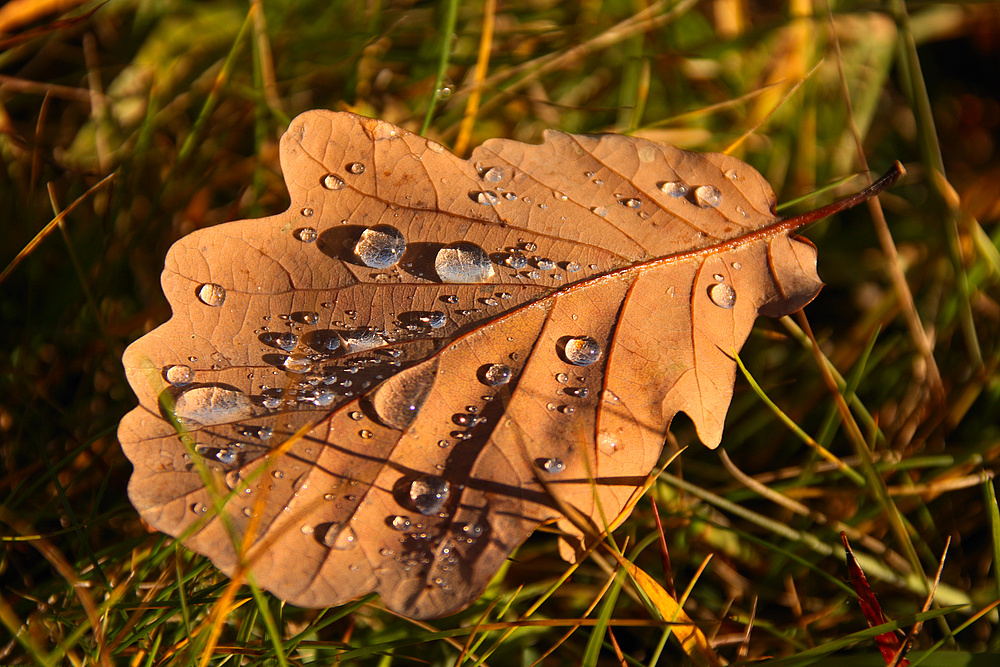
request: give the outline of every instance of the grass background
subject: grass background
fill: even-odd
[[[45,665],[326,664],[531,665],[674,665],[687,660],[608,558],[596,554],[522,624],[521,616],[566,570],[551,535],[540,531],[519,550],[479,603],[455,617],[419,624],[389,614],[372,597],[336,610],[300,610],[242,588],[229,615],[212,616],[228,583],[206,560],[145,529],[125,497],[130,468],[114,438],[118,419],[135,404],[119,363],[124,346],[169,316],[157,281],[167,247],[181,235],[207,225],[283,211],[288,201],[277,165],[277,140],[293,116],[311,108],[349,109],[420,131],[463,154],[490,136],[539,141],[542,130],[630,133],[696,150],[729,151],[763,172],[792,212],[814,207],[865,185],[864,164],[877,173],[902,159],[910,174],[873,208],[862,207],[810,227],[827,286],[802,318],[760,322],[742,354],[751,373],[787,418],[849,465],[852,473],[826,462],[740,379],[722,446],[732,464],[698,445],[687,419],[676,419],[669,445],[690,446],[615,535],[637,565],[688,596],[685,607],[728,661],[773,656],[806,665],[813,647],[850,645],[867,625],[848,587],[838,532],[847,529],[888,617],[904,619],[920,612],[947,538],[952,540],[935,607],[965,604],[923,625],[914,645],[938,651],[923,664],[973,664],[1000,650],[997,613],[1000,524],[992,480],[1000,451],[1000,225],[1000,5],[901,2],[594,1],[431,2],[111,0],[107,2],[14,2],[0,8],[0,316],[0,622],[0,663]],[[850,411],[840,411],[802,327],[811,328],[822,354],[845,379]],[[869,637],[854,645],[853,666],[884,664]],[[660,510],[672,567],[665,573],[650,498]],[[894,243],[878,237],[878,211],[884,211]]]

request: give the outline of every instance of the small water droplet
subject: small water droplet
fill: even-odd
[[[725,172],[725,176],[730,180],[735,181],[739,180],[739,176],[738,172],[734,169],[730,169]]]
[[[345,186],[344,182],[338,175],[330,173],[325,176],[322,180],[323,187],[329,190],[335,191],[343,189]]]
[[[580,398],[586,398],[589,394],[589,390],[585,387],[580,387],[576,388],[568,388],[563,391],[570,396]]]
[[[264,441],[268,440],[272,438],[274,433],[272,426],[263,426],[258,429],[257,437],[261,440]]]
[[[346,550],[354,548],[357,543],[357,537],[355,532],[350,525],[335,523],[331,523],[322,536],[322,543],[327,547],[338,550]]]
[[[312,217],[314,214],[314,209],[310,207],[303,207],[300,212],[303,217]]]
[[[567,272],[572,273],[579,272],[582,268],[580,264],[572,261],[565,264],[565,269]]]
[[[478,203],[485,206],[495,206],[500,200],[499,195],[492,191],[470,191],[469,196]]]
[[[356,175],[362,175],[365,171],[365,165],[359,162],[355,162],[347,165],[346,169],[350,173]]]
[[[372,431],[365,429],[363,429],[359,431],[359,436],[363,439],[371,439],[374,435]]]
[[[349,416],[352,420],[357,421],[361,421],[364,417],[364,416],[361,412],[357,411],[353,411],[349,413]]]
[[[401,532],[407,532],[412,526],[412,521],[406,516],[397,515],[392,518],[391,524],[394,529]]]
[[[198,298],[205,304],[209,306],[216,307],[223,305],[226,297],[226,289],[220,285],[213,283],[206,283],[199,286],[197,293]]]
[[[312,362],[306,357],[298,355],[289,355],[282,361],[282,367],[289,372],[299,374],[307,373],[312,369]]]
[[[689,187],[683,181],[668,181],[660,184],[659,187],[661,191],[673,197],[684,197],[689,191]]]
[[[199,502],[193,504],[191,508],[194,513],[201,515],[206,514],[208,510],[208,506],[203,503]]]
[[[562,201],[568,201],[568,196],[558,191],[553,191],[553,195],[557,200]]]
[[[595,206],[590,209],[596,216],[602,217],[606,217],[608,213],[607,207],[601,206]]]
[[[642,200],[635,198],[626,198],[619,201],[628,208],[637,209],[641,208],[642,204]]]
[[[695,189],[694,196],[697,204],[703,208],[714,208],[719,206],[722,200],[722,196],[718,189],[710,185],[702,185]]]
[[[189,384],[193,378],[193,373],[190,367],[186,365],[174,365],[166,368],[164,372],[164,376],[167,382],[173,386],[178,387]]]
[[[314,311],[299,311],[292,314],[291,318],[295,321],[307,325],[316,325],[319,320],[319,314]]]
[[[443,440],[439,440],[437,444],[441,448],[446,448],[450,446],[450,444],[448,441],[441,439]]]
[[[524,255],[515,253],[508,256],[504,261],[507,266],[516,270],[524,269],[527,265],[528,261]]]
[[[732,286],[724,283],[715,283],[708,288],[708,294],[712,302],[719,307],[726,309],[733,309],[736,299],[736,293]]]
[[[536,264],[537,268],[543,271],[549,271],[555,269],[555,262],[550,259],[546,258],[536,258]]]
[[[537,280],[541,278],[541,274],[539,271],[535,270],[531,270],[526,274],[528,278],[533,280]]]
[[[742,264],[739,262],[733,262],[732,265],[733,269],[738,271],[742,269]]]
[[[562,384],[566,384],[569,380],[569,376],[565,373],[557,373],[555,376],[556,381]]]
[[[284,478],[285,474],[282,470],[276,470],[272,472],[272,476],[276,479],[280,479]]]
[[[724,282],[725,278],[722,274],[717,273],[713,275],[713,277],[716,281],[723,282]]]
[[[446,245],[438,251],[435,260],[435,269],[442,281],[450,283],[473,283],[482,282],[494,275],[494,268],[486,252],[480,247],[474,244],[466,242],[459,242]]]
[[[309,227],[305,227],[300,229],[295,233],[296,237],[299,240],[305,243],[312,243],[317,239],[318,235],[316,229]]]
[[[264,334],[262,337],[263,340],[272,346],[285,351],[291,351],[298,345],[298,336],[292,333],[284,332],[286,333],[280,333]]]
[[[563,352],[566,361],[574,365],[581,366],[587,366],[594,363],[600,358],[601,352],[601,347],[594,338],[587,336],[570,338],[566,343]]]
[[[406,249],[406,241],[402,233],[394,227],[387,225],[377,225],[363,231],[354,248],[354,253],[367,267],[378,269],[384,269],[394,266],[402,257]]]
[[[447,501],[450,493],[450,485],[448,481],[436,476],[425,476],[415,480],[410,484],[409,495],[415,508],[423,515],[430,516],[439,513]]]
[[[504,177],[504,171],[502,167],[490,167],[482,172],[482,179],[487,182],[492,183],[496,183],[502,181]]]
[[[504,364],[497,363],[488,365],[482,369],[482,382],[487,385],[493,387],[501,386],[509,383],[512,377],[512,371],[510,367]]]
[[[618,441],[611,435],[602,431],[597,437],[597,444],[599,449],[606,454],[615,454],[620,448]]]
[[[547,472],[551,474],[557,474],[561,472],[565,469],[565,463],[559,458],[554,457],[545,460],[541,463],[541,467]]]

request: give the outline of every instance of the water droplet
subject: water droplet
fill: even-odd
[[[343,189],[345,185],[344,181],[337,175],[332,173],[326,175],[322,181],[323,188],[334,191]]]
[[[199,502],[194,504],[193,504],[191,508],[194,513],[199,514],[206,514],[208,510],[208,506],[203,503]]]
[[[449,447],[451,443],[447,441],[442,439],[443,440],[439,440],[437,444],[441,448],[445,448]]]
[[[314,311],[299,311],[292,314],[291,317],[294,321],[308,325],[316,325],[319,320],[319,314]]]
[[[314,209],[309,207],[305,207],[301,209],[301,215],[304,217],[312,217],[314,214]]]
[[[435,260],[435,268],[441,280],[450,283],[473,283],[485,281],[494,275],[494,268],[486,252],[477,245],[466,242],[457,242],[445,246],[438,251]]]
[[[179,420],[193,422],[205,426],[217,425],[233,422],[251,415],[253,411],[250,399],[241,391],[213,385],[191,388],[177,397],[173,412]]]
[[[406,240],[400,231],[390,225],[378,225],[363,231],[354,248],[355,255],[368,267],[378,269],[384,269],[394,266],[402,257],[406,249]]]
[[[332,391],[325,389],[321,389],[316,391],[316,392],[312,399],[312,403],[318,407],[326,407],[332,404],[336,398]]]
[[[732,286],[724,283],[715,283],[708,288],[708,294],[712,302],[719,307],[726,309],[733,309],[736,299],[736,293]]]
[[[733,269],[738,271],[742,269],[742,264],[739,262],[733,262],[732,265]]]
[[[730,180],[735,181],[739,179],[738,172],[734,169],[730,169],[725,172],[725,176]]]
[[[193,373],[190,367],[186,365],[174,365],[166,368],[164,372],[164,376],[167,382],[173,386],[178,387],[189,384],[193,378]]]
[[[566,263],[565,268],[566,272],[572,273],[579,272],[582,268],[580,264],[571,261],[571,262]]]
[[[702,185],[695,189],[694,195],[696,203],[703,208],[714,208],[719,206],[722,200],[722,196],[718,189],[710,185]]]
[[[357,421],[361,421],[364,417],[364,416],[361,412],[357,411],[353,411],[349,413],[349,416],[352,420]]]
[[[258,431],[257,436],[260,440],[264,441],[268,440],[272,438],[274,433],[273,428],[269,426],[261,426]]]
[[[642,200],[635,198],[626,198],[621,200],[621,203],[625,206],[629,208],[635,209],[639,209],[642,205]]]
[[[239,457],[239,443],[234,443],[233,445],[219,450],[216,454],[216,459],[225,465],[230,465],[236,462]]]
[[[510,367],[504,364],[495,363],[484,367],[481,371],[482,382],[488,386],[495,387],[505,385],[510,382],[512,375],[512,371]]]
[[[538,269],[545,271],[553,270],[555,267],[555,263],[551,259],[545,258],[540,258],[536,260],[536,265]]]
[[[365,165],[359,162],[355,162],[347,165],[347,171],[352,174],[357,175],[363,174],[365,171]]]
[[[402,532],[408,531],[412,526],[411,520],[405,516],[397,515],[392,518],[391,523],[392,527],[396,530]]]
[[[298,336],[292,333],[285,333],[278,333],[264,334],[261,340],[272,346],[285,351],[291,351],[298,345]]]
[[[515,253],[508,256],[504,261],[507,266],[516,270],[522,269],[526,267],[528,262],[527,258],[523,255]]]
[[[596,216],[602,217],[606,217],[608,213],[607,207],[601,206],[595,206],[590,209]]]
[[[205,304],[209,306],[216,307],[223,305],[226,297],[226,289],[220,285],[213,283],[206,283],[199,286],[197,293],[198,298]]]
[[[660,183],[659,187],[661,191],[673,197],[683,197],[689,192],[689,188],[683,181],[672,181],[668,182]]]
[[[613,454],[619,450],[619,443],[612,435],[604,432],[598,434],[597,441],[598,448],[605,454]]]
[[[559,458],[552,457],[546,460],[541,463],[541,467],[547,472],[551,474],[556,474],[562,472],[565,468],[564,462]]]
[[[276,470],[272,472],[272,476],[276,479],[280,479],[284,478],[285,474],[282,470]]]
[[[585,387],[580,387],[576,388],[568,388],[563,391],[570,396],[580,398],[586,398],[589,394],[589,390]]]
[[[361,327],[345,334],[343,338],[345,345],[350,352],[358,352],[380,347],[388,342],[376,331],[370,327]]]
[[[316,229],[309,227],[305,227],[298,230],[295,235],[301,241],[305,243],[312,243],[317,239],[318,235]]]
[[[565,373],[559,373],[555,375],[556,381],[562,384],[566,384],[569,380],[569,376]]]
[[[309,372],[312,367],[312,362],[306,357],[298,355],[289,355],[282,361],[282,367],[286,370],[292,373],[300,374]]]
[[[418,321],[427,325],[432,329],[439,329],[445,327],[447,323],[447,315],[441,311],[431,311],[418,316]]]
[[[575,413],[575,407],[567,405],[563,405],[559,407],[559,411],[565,414],[571,415]]]
[[[499,196],[497,193],[490,191],[470,191],[469,196],[478,203],[485,206],[495,206],[500,200]]]
[[[365,429],[359,430],[359,436],[363,439],[371,439],[374,435],[372,431]]]
[[[403,430],[409,427],[417,416],[434,384],[437,372],[437,362],[428,362],[397,373],[386,380],[372,393],[369,400],[379,420],[388,427]]]
[[[725,278],[722,274],[717,273],[713,275],[713,278],[717,281],[722,282],[726,279]]]
[[[594,363],[600,358],[601,352],[601,347],[594,338],[587,336],[570,338],[566,343],[563,351],[565,360],[573,365],[582,366],[587,366]]]
[[[355,532],[350,525],[335,523],[331,523],[322,536],[322,543],[327,547],[338,550],[347,550],[356,546],[357,542],[357,537]]]
[[[553,195],[557,200],[562,201],[568,201],[568,196],[558,191],[553,191]]]
[[[494,183],[502,181],[504,177],[504,170],[500,167],[491,167],[482,172],[482,179],[487,182]]]
[[[537,280],[541,278],[541,274],[538,270],[533,270],[526,273],[528,278],[533,280]]]
[[[430,516],[439,513],[447,501],[450,493],[450,483],[437,476],[425,476],[415,480],[410,484],[409,495],[415,508],[423,515]]]

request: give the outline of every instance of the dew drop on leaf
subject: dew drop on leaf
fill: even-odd
[[[714,208],[719,206],[722,200],[722,196],[718,189],[710,185],[702,185],[695,189],[694,195],[696,202],[703,208]]]
[[[393,517],[390,523],[395,530],[402,532],[408,531],[412,527],[412,522],[407,516],[398,515]]]
[[[300,374],[309,372],[312,367],[312,363],[308,358],[297,355],[290,355],[285,358],[282,363],[282,367],[286,370],[292,373]]]
[[[708,293],[711,300],[715,305],[725,309],[730,309],[734,307],[736,299],[736,293],[732,286],[725,283],[715,283],[709,287]]]
[[[338,550],[347,550],[356,546],[357,542],[357,535],[350,525],[335,523],[331,523],[322,536],[322,543],[327,547]]]
[[[309,207],[305,207],[301,209],[301,215],[304,217],[312,217],[314,214],[314,209]]]
[[[524,269],[527,265],[527,259],[524,255],[518,254],[511,254],[503,261],[507,266],[516,270]]]
[[[642,200],[635,198],[626,198],[621,200],[621,203],[628,208],[637,209],[642,206]]]
[[[365,165],[358,162],[354,162],[347,165],[347,171],[352,174],[357,175],[363,174],[365,171]]]
[[[285,332],[267,335],[263,336],[266,342],[274,347],[287,351],[293,350],[298,345],[298,336],[292,333]]]
[[[315,228],[310,227],[306,227],[298,230],[297,229],[296,236],[299,240],[305,243],[311,243],[317,240],[318,234]]]
[[[602,217],[606,217],[608,213],[607,207],[601,206],[595,206],[590,209],[596,216]]]
[[[601,347],[594,338],[587,336],[570,338],[566,343],[563,352],[566,361],[574,365],[581,366],[587,366],[592,364],[600,358],[601,352]]]
[[[321,182],[324,188],[334,191],[343,189],[345,185],[344,181],[338,176],[332,173],[326,175]]]
[[[484,384],[493,387],[501,386],[510,382],[512,375],[512,371],[510,367],[504,364],[495,363],[487,366],[482,370],[482,380]]]
[[[482,177],[485,182],[496,183],[502,181],[504,177],[504,170],[500,167],[491,167],[482,172]]]
[[[376,388],[369,400],[379,420],[386,426],[404,431],[416,418],[434,384],[436,373],[436,363],[419,365],[393,375]]]
[[[409,495],[414,507],[423,515],[430,516],[439,513],[447,501],[450,493],[450,483],[436,476],[425,476],[415,480],[410,484]]]
[[[435,260],[435,269],[442,281],[450,283],[473,283],[485,281],[494,275],[494,268],[486,252],[480,246],[467,242],[457,242],[445,246],[438,251]]]
[[[536,260],[536,264],[537,268],[543,271],[547,271],[555,269],[555,263],[551,259],[545,258],[540,258]]]
[[[394,227],[387,225],[378,225],[363,231],[354,248],[355,255],[368,267],[378,269],[383,269],[391,267],[398,263],[406,249],[406,241],[402,233]]]
[[[559,458],[553,457],[542,462],[541,467],[547,472],[551,474],[556,474],[562,472],[565,468],[564,462]]]
[[[469,194],[472,199],[478,203],[485,206],[495,206],[500,200],[499,195],[491,191],[471,191]]]
[[[167,382],[173,386],[178,387],[189,384],[193,378],[193,373],[191,368],[186,365],[173,365],[166,368],[164,372],[164,376]]]
[[[226,297],[226,289],[220,285],[213,283],[206,283],[199,286],[197,293],[198,298],[205,304],[209,306],[216,307],[223,305]]]
[[[372,327],[361,327],[345,334],[343,338],[346,348],[351,352],[358,352],[380,347],[386,344],[386,340],[377,332]]]
[[[661,191],[673,197],[682,197],[688,193],[689,187],[684,182],[678,181],[669,181],[660,184],[659,187]]]
[[[179,420],[193,422],[205,426],[219,425],[239,420],[252,414],[252,405],[250,399],[241,391],[216,385],[207,385],[189,389],[177,397],[174,408],[174,414]]]

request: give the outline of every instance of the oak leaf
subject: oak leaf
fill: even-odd
[[[758,172],[729,155],[692,153],[624,135],[577,136],[549,131],[540,146],[490,139],[464,161],[430,141],[384,122],[345,113],[312,111],[295,118],[281,142],[281,164],[291,199],[290,209],[273,217],[233,222],[191,233],[169,250],[161,284],[174,312],[170,320],[128,347],[123,362],[140,405],[122,420],[118,436],[135,469],[128,489],[132,502],[150,526],[177,537],[229,574],[246,565],[261,586],[302,607],[332,606],[376,590],[389,608],[414,618],[452,614],[474,601],[509,554],[541,523],[555,518],[571,539],[582,534],[563,509],[592,522],[595,535],[620,513],[657,462],[671,417],[683,410],[707,446],[718,446],[735,379],[734,353],[742,346],[758,313],[776,317],[800,309],[820,291],[815,246],[788,233],[803,220],[779,221],[772,189]]]

